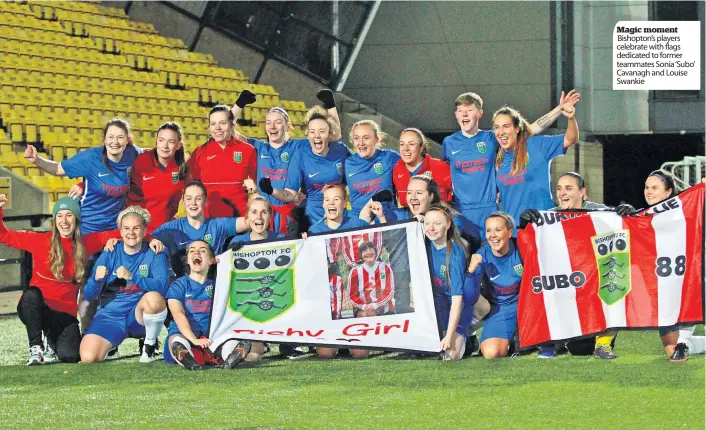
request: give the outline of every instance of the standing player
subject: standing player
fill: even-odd
[[[483,114],[483,101],[479,95],[471,92],[460,95],[455,102],[455,117],[462,130],[444,139],[442,147],[442,159],[450,164],[456,207],[465,217],[478,226],[483,226],[488,215],[497,210],[497,187],[493,162],[498,151],[498,143],[492,130],[478,130],[478,122]],[[529,131],[531,135],[538,134],[547,128],[559,117],[562,106],[567,103],[573,106],[579,99],[579,94],[572,91],[566,95],[562,92],[559,105],[530,126]]]
[[[157,131],[156,144],[154,149],[145,151],[137,157],[131,173],[130,189],[127,196],[127,206],[142,206],[153,216],[147,231],[151,231],[175,217],[179,207],[179,203],[188,174],[188,170],[183,147],[183,130],[177,123],[168,122],[161,125]]]
[[[87,300],[100,299],[100,306],[90,327],[85,333],[80,345],[81,361],[85,363],[101,362],[105,360],[108,352],[119,345],[126,337],[145,338],[140,362],[150,362],[156,360],[157,339],[167,315],[166,303],[164,297],[168,289],[167,266],[166,257],[162,254],[155,254],[143,241],[150,218],[149,213],[140,207],[131,206],[122,211],[118,217],[118,224],[123,241],[117,245],[113,252],[103,252],[97,260],[92,273],[84,289],[84,294]]]
[[[229,248],[238,243],[244,243],[263,240],[271,240],[285,237],[283,234],[268,230],[273,213],[271,203],[262,196],[256,195],[249,200],[246,208],[245,223],[250,226],[250,231],[235,236],[229,244]]]
[[[202,240],[210,244],[217,253],[221,251],[227,238],[234,235],[238,232],[244,232],[249,228],[244,218],[210,218],[205,216],[205,210],[208,200],[208,194],[205,185],[197,180],[192,180],[184,187],[183,202],[186,213],[186,217],[167,222],[152,232],[153,237],[161,241],[168,250],[172,263],[172,268],[178,276],[182,276],[185,272],[179,257],[185,249],[187,244],[195,240]]]
[[[333,138],[340,133],[335,122],[322,107],[316,106],[308,111],[308,138],[310,146],[295,153],[290,163],[283,189],[274,189],[269,178],[260,178],[259,185],[261,192],[270,195],[283,203],[292,203],[296,200],[299,189],[304,188],[307,195],[305,225],[301,225],[302,231],[307,231],[308,227],[324,218],[322,190],[326,184],[341,184],[344,179],[344,161],[351,153],[342,142],[332,142]]]
[[[254,179],[257,175],[257,154],[252,145],[241,141],[234,137],[235,118],[227,106],[217,105],[210,110],[209,117],[209,131],[211,135],[211,139],[196,149],[188,162],[189,167],[192,178],[201,180],[208,190],[208,210],[207,215],[214,218],[219,217],[232,217],[244,214],[247,201],[246,178]]]
[[[267,142],[252,138],[245,138],[256,150],[258,154],[258,167],[257,182],[266,177],[270,179],[273,188],[283,189],[290,161],[294,153],[298,152],[301,148],[309,146],[309,139],[290,139],[289,131],[292,127],[288,113],[282,107],[275,107],[270,109],[266,116],[265,128],[268,138]],[[271,222],[270,231],[287,234],[287,223],[292,220],[292,211],[297,203],[284,203],[269,195],[265,196],[273,205],[273,216]],[[340,123],[333,93],[327,89],[321,89],[316,96],[322,103],[328,115],[337,124],[340,131]],[[245,89],[239,96],[231,110],[237,119],[245,106],[256,102],[256,95]],[[246,181],[246,185],[251,193],[257,191],[255,183]],[[340,133],[333,140],[340,140]]]
[[[504,107],[495,112],[493,119],[494,132],[501,148],[495,158],[495,167],[500,198],[504,211],[512,216],[518,226],[521,213],[527,209],[545,210],[554,206],[551,193],[550,175],[550,166],[551,160],[566,153],[566,150],[578,141],[579,133],[575,116],[576,112],[572,103],[565,103],[561,108],[561,114],[568,118],[568,127],[565,134],[552,136],[532,136],[529,125],[519,112],[509,107]]]
[[[403,130],[399,138],[401,159],[395,165],[393,171],[394,186],[397,191],[400,206],[408,207],[406,195],[410,179],[415,176],[422,175],[434,180],[438,185],[441,199],[446,203],[450,202],[453,196],[453,189],[449,165],[442,160],[432,157],[428,153],[428,141],[422,132],[416,128],[408,128]]]
[[[121,118],[114,118],[106,124],[103,130],[103,147],[87,149],[60,163],[39,157],[34,146],[28,145],[24,155],[27,160],[51,175],[60,176],[66,175],[70,178],[84,177],[84,194],[81,200],[81,205],[83,217],[82,228],[84,234],[112,230],[115,218],[124,207],[130,182],[130,171],[138,155],[138,151],[132,143],[129,124]]]
[[[551,209],[555,211],[581,209],[609,209],[605,205],[588,200],[583,176],[575,172],[567,172],[559,178],[556,188],[556,194],[559,205]],[[613,345],[617,332],[609,331],[602,335],[595,338],[581,339],[568,342],[567,346],[572,355],[587,355],[592,353],[602,359],[613,359],[617,357],[613,352]],[[535,209],[529,209],[524,211],[520,217],[521,223],[519,228],[524,228],[527,224],[536,222],[542,215]],[[541,346],[538,357],[549,358],[556,356],[557,350],[553,345]]]
[[[479,276],[485,274],[489,283],[493,288],[496,296],[495,301],[498,305],[487,319],[482,332],[480,342],[481,352],[486,359],[504,358],[509,352],[510,342],[516,330],[517,322],[517,308],[523,264],[518,248],[513,238],[514,222],[511,216],[504,212],[499,211],[490,215],[486,221],[486,234],[487,242],[472,256],[468,271]]]
[[[214,288],[213,277],[215,258],[212,247],[204,241],[198,240],[189,244],[187,250],[187,263],[190,269],[189,274],[174,281],[170,286],[166,297],[173,319],[169,326],[164,351],[164,363],[177,363],[189,370],[200,370],[202,365],[209,364],[218,365],[222,363],[231,369],[244,360],[257,362],[264,350],[263,344],[258,344],[260,349],[254,352],[255,346],[248,341],[227,340],[215,352],[209,349],[212,342],[207,337]]]
[[[351,129],[350,140],[357,153],[346,159],[344,169],[346,173],[345,179],[349,190],[351,206],[351,216],[358,217],[361,211],[373,195],[383,190],[394,190],[393,169],[400,159],[400,155],[394,151],[380,148],[385,136],[378,124],[371,120],[362,120],[355,123]],[[387,209],[393,207],[394,196],[390,202],[383,202],[383,208]]]
[[[464,355],[468,330],[472,322],[474,313],[474,306],[479,297],[479,290],[475,275],[465,272],[467,260],[464,241],[458,234],[450,214],[442,207],[431,207],[427,212],[424,218],[424,232],[429,241],[427,247],[429,263],[431,270],[434,299],[439,332],[442,337],[440,348],[443,352],[445,360],[460,360]]]

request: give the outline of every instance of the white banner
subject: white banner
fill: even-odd
[[[422,226],[417,221],[338,233],[312,236],[305,240],[282,240],[245,246],[237,251],[228,251],[220,255],[214,294],[209,337],[214,342],[213,349],[229,338],[286,343],[435,352],[439,351],[439,338]]]

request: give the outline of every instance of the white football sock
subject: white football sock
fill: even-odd
[[[143,320],[145,328],[145,345],[155,345],[156,342],[168,313],[166,309],[158,314],[153,314],[143,313]]]
[[[696,354],[703,354],[706,350],[706,336],[692,336],[687,339],[684,339],[682,342],[686,344],[689,349],[689,355]]]
[[[226,341],[222,344],[221,351],[221,358],[224,360],[232,353],[240,341],[234,339],[230,339]]]
[[[681,326],[679,330],[679,337],[677,342],[680,343],[685,343],[685,341],[692,337],[693,333],[695,329],[695,326]]]

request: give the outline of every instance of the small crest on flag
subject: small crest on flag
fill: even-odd
[[[288,152],[284,152],[282,153],[281,153],[280,157],[283,162],[289,162],[289,156]]]
[[[343,173],[343,164],[341,162],[337,162],[339,163],[336,163],[336,168],[339,175],[342,175]]]
[[[209,245],[213,246],[213,238],[211,234],[206,234],[205,236],[204,234],[203,240],[209,244]]]
[[[212,298],[213,296],[214,287],[211,283],[211,285],[206,286],[205,291],[208,296]]]
[[[175,185],[179,180],[179,172],[172,172],[171,176],[172,180],[172,181]]]
[[[523,274],[523,266],[522,264],[518,264],[514,266],[513,265],[514,272],[517,274],[515,275],[522,276]]]
[[[148,276],[148,265],[144,264],[143,264],[139,266],[139,273],[141,277],[145,277]]]
[[[383,168],[382,163],[375,163],[373,167],[374,167],[374,169],[375,173],[380,174],[384,173],[383,172]]]
[[[486,143],[483,141],[476,143],[477,148],[480,153],[486,153],[487,149]]]
[[[242,152],[238,151],[239,152],[234,152],[234,160],[236,163],[240,163],[242,160]]]
[[[596,258],[599,277],[598,297],[607,305],[611,305],[621,300],[631,291],[630,264],[630,234],[629,230],[618,230],[591,237],[591,240]]]

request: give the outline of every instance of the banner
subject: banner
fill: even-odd
[[[543,218],[518,233],[518,241],[524,264],[524,273],[521,285],[518,310],[518,326],[520,346],[524,348],[554,340],[562,340],[592,335],[613,328],[653,328],[681,323],[697,323],[703,321],[704,262],[703,247],[704,185],[700,184],[674,197],[629,217],[622,217],[607,211],[581,212],[541,212]]]
[[[419,222],[414,221],[331,234],[311,236],[305,240],[283,240],[247,245],[236,251],[230,250],[220,255],[214,294],[209,337],[214,342],[213,349],[229,338],[234,338],[281,343],[305,344],[351,348],[370,348],[438,352],[440,345],[422,226]]]

